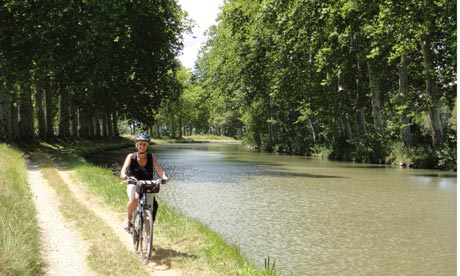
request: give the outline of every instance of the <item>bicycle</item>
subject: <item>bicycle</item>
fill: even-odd
[[[139,251],[141,260],[144,264],[148,264],[152,251],[153,224],[154,220],[152,212],[153,211],[153,201],[151,205],[147,203],[147,195],[151,193],[158,193],[160,189],[160,184],[164,184],[167,182],[163,179],[151,180],[138,180],[134,177],[128,177],[126,181],[127,184],[132,184],[136,185],[136,191],[139,195],[139,202],[137,208],[133,213],[131,223],[130,233],[132,236],[133,248],[135,252]]]

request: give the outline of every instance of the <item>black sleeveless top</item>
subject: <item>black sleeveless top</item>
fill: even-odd
[[[132,158],[131,163],[129,169],[128,175],[136,177],[139,180],[152,180],[153,178],[153,157],[151,153],[147,153],[147,162],[145,166],[145,167],[140,166],[137,161],[137,152],[136,152],[132,154]]]

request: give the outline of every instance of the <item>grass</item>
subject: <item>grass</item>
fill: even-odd
[[[55,190],[64,216],[77,230],[89,245],[88,265],[99,275],[126,275],[131,274],[138,275],[146,273],[145,266],[140,263],[138,256],[125,248],[108,226],[90,210],[81,205],[57,173],[57,165],[74,171],[78,181],[84,184],[92,195],[99,198],[106,207],[125,213],[126,199],[125,187],[119,184],[121,180],[108,169],[97,167],[87,163],[83,157],[95,152],[99,152],[109,149],[132,146],[132,141],[124,139],[112,142],[108,141],[87,141],[81,140],[67,141],[57,140],[53,142],[21,146],[24,150],[30,153],[30,157],[39,164],[44,176]],[[154,235],[164,252],[156,253],[167,254],[173,261],[175,268],[183,270],[183,275],[274,275],[269,271],[257,268],[251,263],[247,261],[236,246],[227,244],[219,235],[207,228],[199,222],[174,211],[166,206],[159,195],[158,200],[160,205]],[[39,241],[37,231],[35,230],[36,247],[25,251],[30,252],[30,257],[37,258],[24,267],[30,270],[23,273],[3,273],[0,269],[0,274],[11,275],[31,275],[42,274],[43,264],[39,254]],[[25,193],[29,194],[24,177],[26,173],[20,151],[15,151],[16,157],[23,166],[12,165],[21,169],[17,173],[24,178],[20,181],[24,187]],[[0,256],[1,268],[5,258],[13,258],[9,249]],[[33,217],[36,213],[31,213],[15,221],[26,221],[25,217]],[[14,237],[20,244],[24,238],[20,236]],[[32,226],[36,228],[36,222],[29,220]],[[30,263],[37,265],[34,271]],[[11,196],[2,190],[2,195]],[[19,267],[14,262],[10,267]],[[25,208],[17,208],[23,213]],[[1,213],[6,214],[9,207]],[[0,152],[5,156],[3,147]],[[6,188],[0,189],[10,189],[7,183]],[[3,172],[0,179],[5,177]],[[7,230],[2,229],[3,235]]]
[[[36,212],[27,183],[27,169],[21,152],[17,149],[5,144],[0,144],[0,211],[1,215],[0,226],[0,275],[43,275],[46,264],[39,253],[40,249],[40,240],[39,231],[35,217]]]

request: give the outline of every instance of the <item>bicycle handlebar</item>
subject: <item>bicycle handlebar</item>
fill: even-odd
[[[123,183],[136,185],[139,184],[166,184],[166,180],[162,179],[150,180],[139,180],[136,178],[132,176],[128,176],[126,180],[121,182],[123,185]]]

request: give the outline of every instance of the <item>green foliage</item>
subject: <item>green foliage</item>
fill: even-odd
[[[387,154],[389,153],[389,146],[387,145],[387,141],[382,135],[376,134],[367,134],[369,135],[362,136],[358,138],[348,139],[344,137],[339,138],[333,145],[333,150],[328,158],[335,160],[346,161],[354,160],[352,161],[367,163],[375,163],[380,164],[385,163]]]
[[[381,164],[385,162],[385,158],[389,151],[387,143],[388,143],[388,139],[382,135],[378,134],[373,134],[366,135],[357,139],[352,139],[351,143],[354,147],[353,156],[354,160],[361,162],[370,163],[377,163]]]
[[[252,2],[232,0],[225,3],[219,16],[218,24],[210,29],[210,39],[201,50],[196,72],[198,83],[209,96],[219,101],[210,101],[210,123],[222,126],[226,112],[232,112],[242,123],[241,129],[236,131],[243,134],[244,141],[263,149],[302,154],[316,154],[316,147],[333,148],[332,158],[382,163],[390,152],[389,145],[398,142],[403,142],[410,146],[423,146],[430,143],[430,137],[435,148],[444,148],[446,141],[439,133],[444,133],[453,108],[456,96],[453,90],[457,75],[451,70],[456,63],[455,4],[409,1],[398,2],[328,1],[289,1],[267,0]],[[435,116],[431,120],[423,119],[425,115]]]
[[[188,26],[183,13],[175,1],[73,1],[69,3],[44,0],[42,1],[7,1],[0,6],[0,73],[0,82],[4,84],[1,93],[9,93],[15,85],[28,92],[32,88],[47,90],[54,103],[53,108],[46,106],[55,114],[59,114],[60,128],[59,136],[77,135],[77,131],[70,132],[70,119],[75,126],[80,127],[80,136],[85,136],[85,128],[92,128],[90,120],[107,119],[107,112],[114,121],[116,117],[142,122],[150,127],[154,122],[154,117],[161,103],[166,99],[173,102],[178,100],[181,88],[176,78],[176,73],[180,65],[176,58],[182,47],[181,34]],[[75,122],[77,109],[80,114],[79,122]],[[12,104],[17,106],[18,100],[12,98]],[[56,105],[59,101],[63,102],[58,110]],[[0,129],[0,134],[4,131],[11,132],[10,129]],[[38,109],[44,103],[36,103]]]

